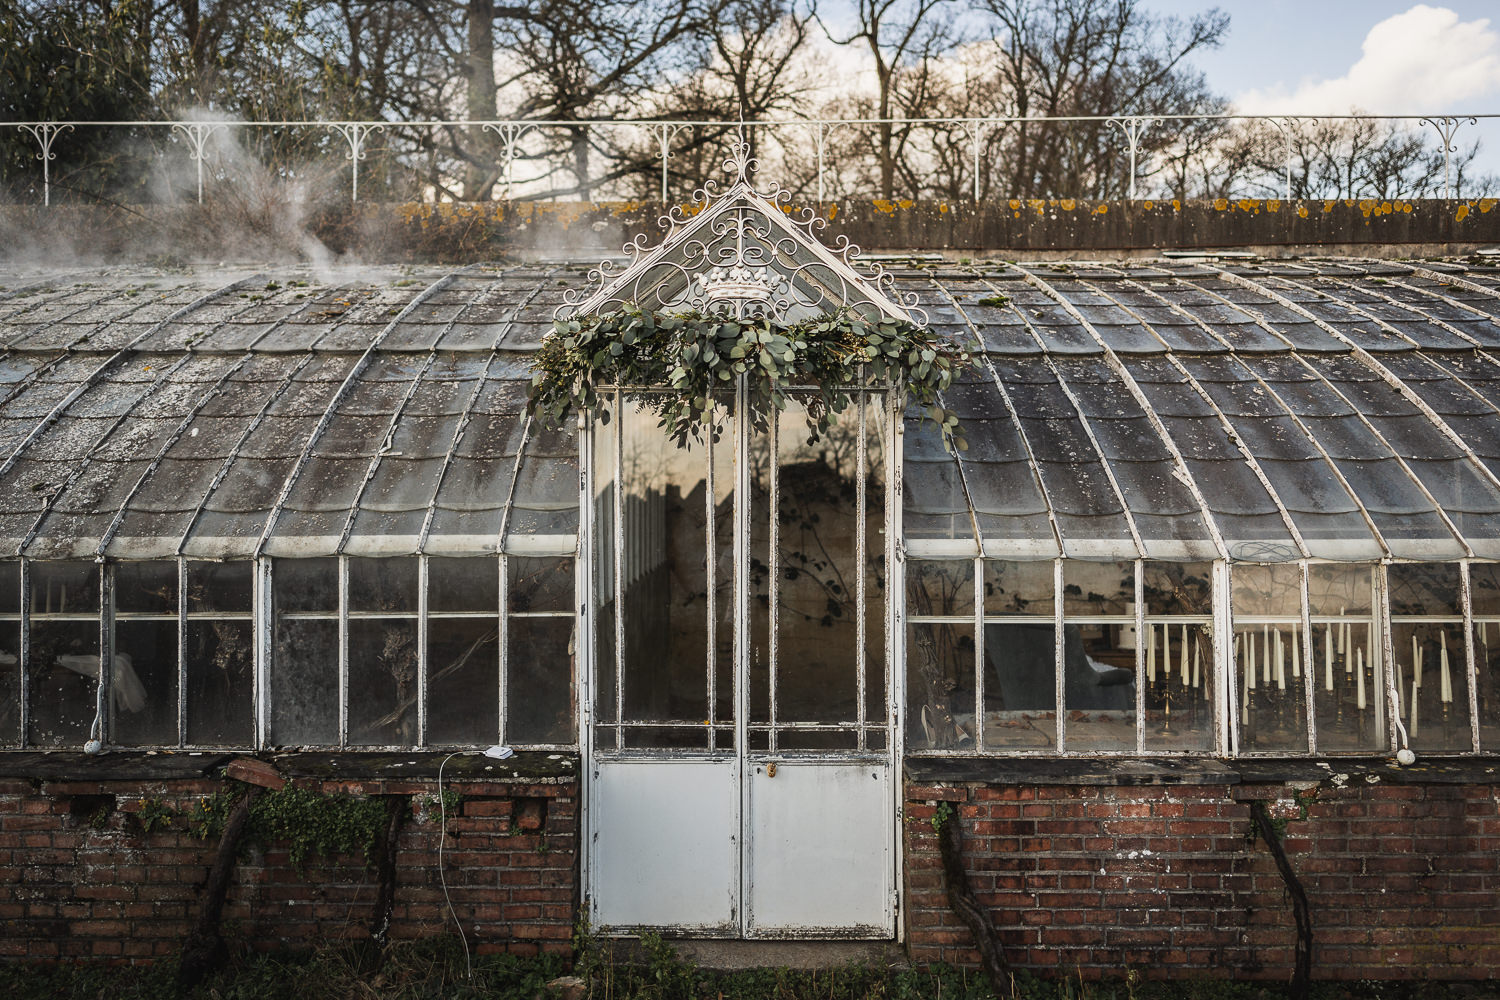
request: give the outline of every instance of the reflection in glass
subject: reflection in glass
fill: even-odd
[[[1387,568],[1397,702],[1411,748],[1418,752],[1468,752],[1474,747],[1469,708],[1468,660],[1462,614],[1461,569],[1457,564],[1434,563],[1428,564],[1393,564]],[[1482,656],[1482,647],[1476,647],[1476,665]]]
[[[793,399],[780,416],[777,439],[776,596],[777,634],[775,692],[777,721],[834,723],[855,720],[858,712],[859,610],[858,522],[860,429],[856,414],[847,412],[814,443],[808,441],[806,408]],[[870,597],[879,605],[879,594]]]
[[[571,613],[574,595],[571,557],[543,558],[512,556],[508,558],[509,576],[507,595],[508,610],[512,612],[548,612]]]
[[[190,561],[187,565],[187,609],[189,613],[208,612],[251,613],[253,600],[252,594],[253,564],[249,562],[222,563]]]
[[[97,619],[51,620],[33,615],[31,622],[29,666],[30,726],[27,743],[43,748],[79,747],[87,740],[96,711],[99,656],[99,625]]]
[[[143,620],[117,619],[114,630],[115,684],[123,683],[126,668],[132,673],[140,687],[140,699],[116,699],[116,710],[112,717],[111,740],[123,746],[176,746],[178,742],[178,687],[179,679],[177,617]],[[175,588],[175,571],[172,580]]]
[[[888,699],[885,687],[886,639],[886,478],[885,455],[886,405],[883,397],[871,395],[862,401],[865,425],[865,565],[864,569],[865,635],[865,720],[872,726],[888,725],[887,709]],[[864,731],[866,749],[878,749],[870,741],[872,734],[884,739],[884,731],[868,728]]]
[[[1308,567],[1308,589],[1313,641],[1311,661],[1318,679],[1313,688],[1317,723],[1317,747],[1320,752],[1372,752],[1388,749],[1386,674],[1371,610],[1373,603],[1373,577],[1370,565],[1312,565]]]
[[[497,740],[499,732],[499,638],[496,617],[433,618],[428,630],[427,736],[429,744],[440,746],[483,745]],[[494,569],[494,563],[488,560],[473,560]]]
[[[0,745],[16,745],[20,739],[20,693],[20,639],[21,635],[20,610],[20,563],[16,561],[0,561]]]
[[[123,562],[114,564],[114,600],[117,612],[177,614],[178,564],[174,561],[152,561],[148,562]]]
[[[972,749],[974,742],[974,672],[975,656],[972,621],[949,623],[914,623],[908,626],[907,640],[908,688],[908,745],[915,749]]]
[[[203,620],[190,618],[187,624],[185,651],[187,744],[201,746],[249,746],[253,741],[253,623],[249,620]]]
[[[974,561],[970,559],[958,560],[909,560],[906,567],[907,609],[909,615],[972,617],[974,609]]]
[[[1302,629],[1301,568],[1299,564],[1236,564],[1232,573],[1232,610],[1235,625],[1231,641],[1232,669],[1239,714],[1239,746],[1242,752],[1307,753],[1309,746],[1306,706],[1307,657],[1299,639]]]
[[[339,675],[338,622],[335,617],[317,618],[290,618],[280,613],[277,618],[270,679],[271,694],[270,743],[274,745],[333,745],[339,743]],[[279,564],[276,579],[279,591],[280,577]]]
[[[513,744],[563,744],[572,742],[574,716],[572,698],[574,677],[573,620],[571,616],[511,618],[508,646],[506,739]]]
[[[658,418],[645,402],[627,402],[618,425],[620,453],[619,488],[623,546],[619,557],[625,627],[621,679],[625,722],[673,723],[690,727],[692,745],[708,746],[708,680],[707,477],[708,445],[690,440],[680,448],[658,424]]]
[[[348,742],[352,745],[414,745],[418,742],[416,705],[418,668],[417,621],[411,618],[353,618],[348,624]]]

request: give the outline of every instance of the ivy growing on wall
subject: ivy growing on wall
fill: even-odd
[[[752,426],[764,430],[770,413],[784,410],[793,389],[807,409],[810,438],[820,437],[850,403],[850,389],[891,384],[923,407],[924,416],[938,427],[950,452],[967,448],[957,416],[941,406],[940,395],[970,358],[963,348],[914,323],[886,318],[872,320],[850,313],[830,313],[791,323],[768,317],[736,318],[695,313],[669,314],[629,308],[617,312],[557,321],[535,358],[527,411],[555,427],[576,410],[607,420],[599,390],[604,386],[665,390],[643,398],[678,445],[718,434],[714,405],[732,393],[739,376],[746,377]]]

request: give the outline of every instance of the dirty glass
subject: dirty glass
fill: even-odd
[[[1306,753],[1309,748],[1305,690],[1307,660],[1298,638],[1302,632],[1302,565],[1290,564],[1236,564],[1232,566],[1232,598],[1233,632],[1231,641],[1233,690],[1238,701],[1239,747],[1242,752]]]
[[[952,622],[913,622],[907,628],[907,739],[909,747],[916,750],[973,750],[975,740],[974,683],[975,661],[974,624],[971,619]]]
[[[348,674],[348,743],[352,745],[416,745],[419,741],[417,710],[419,657],[418,642],[418,560],[413,557],[394,558],[351,558],[347,560],[348,586],[347,664]]]
[[[1056,750],[1057,729],[1055,593],[1055,561],[1017,562],[991,560],[983,562],[984,615],[982,678],[984,694],[982,740],[985,749],[1018,750]]]
[[[1481,750],[1494,753],[1500,746],[1500,563],[1469,563],[1471,601],[1474,633],[1472,639],[1476,669],[1475,685]]]
[[[254,625],[252,617],[254,568],[251,562],[219,563],[187,562],[187,616],[183,654],[185,697],[186,743],[195,746],[249,746],[254,740]]]
[[[871,739],[884,740],[888,719],[885,668],[887,658],[886,639],[887,606],[886,567],[886,498],[887,478],[885,437],[888,433],[887,405],[883,396],[869,395],[860,402],[864,410],[865,483],[864,494],[865,516],[865,564],[863,569],[865,584],[865,732],[863,736],[866,748],[875,749],[885,746],[883,742],[872,746]]]
[[[330,559],[277,559],[272,566],[272,585],[275,620],[274,643],[270,676],[271,702],[269,742],[273,745],[334,745],[340,742],[340,717],[338,560]]]
[[[593,524],[593,594],[589,595],[594,609],[595,641],[594,718],[601,723],[617,723],[619,719],[617,699],[618,649],[616,632],[618,623],[618,582],[615,574],[618,485],[615,481],[616,460],[616,440],[619,408],[617,397],[612,397],[601,405],[593,451],[593,473],[594,493],[591,501]],[[595,746],[601,749],[617,749],[617,729],[600,726],[595,735]]]
[[[974,610],[974,559],[956,560],[908,560],[906,568],[907,614],[917,616],[972,617]]]
[[[499,560],[495,558],[444,558],[428,559],[427,700],[427,743],[438,746],[485,745],[499,739]]]
[[[21,630],[20,607],[21,603],[20,566],[19,561],[0,561],[0,746],[13,746],[20,742],[21,712],[20,705],[21,685],[20,644]]]
[[[1389,746],[1385,666],[1372,609],[1374,598],[1374,581],[1371,566],[1314,564],[1308,566],[1308,601],[1313,638],[1312,663],[1321,670],[1314,688],[1318,752],[1381,751]]]
[[[1461,567],[1455,563],[1395,564],[1388,567],[1387,584],[1389,597],[1398,711],[1411,747],[1415,752],[1466,752],[1474,749],[1469,708],[1468,652],[1465,645],[1461,591]],[[1476,663],[1482,654],[1482,646],[1476,648]]]
[[[1066,748],[1070,751],[1132,751],[1136,749],[1136,688],[1139,638],[1136,633],[1135,562],[1100,563],[1064,560],[1064,639],[1063,657]]]
[[[793,399],[780,416],[776,448],[775,573],[776,650],[773,697],[777,722],[841,724],[857,721],[859,700],[860,618],[859,505],[862,493],[883,490],[884,484],[866,477],[865,490],[860,489],[862,442],[857,410],[852,408],[814,442],[809,440],[804,403]],[[881,594],[868,594],[867,601],[881,606]]]
[[[1170,751],[1209,751],[1213,748],[1214,650],[1212,639],[1212,566],[1208,563],[1147,562],[1142,565],[1146,636],[1143,739],[1144,749]]]
[[[708,611],[707,598],[708,444],[693,440],[680,448],[658,424],[658,418],[644,399],[628,399],[618,422],[620,522],[619,575],[623,590],[620,605],[627,624],[621,656],[620,686],[623,699],[623,721],[628,725],[650,724],[660,732],[626,729],[628,746],[653,746],[668,733],[670,746],[708,747]],[[606,448],[614,435],[602,435]]]
[[[111,724],[111,741],[124,746],[176,746],[179,742],[178,565],[176,561],[122,562],[113,565],[115,613],[113,648],[117,679],[128,671],[140,685],[142,696],[135,709],[117,702]]]
[[[31,627],[28,672],[30,706],[28,744],[43,748],[80,747],[90,736],[96,714],[99,665],[100,566],[91,562],[34,562],[30,564]],[[116,706],[143,705],[131,673],[116,666],[113,676]]]
[[[508,620],[506,717],[506,740],[513,744],[566,744],[573,742],[574,718],[572,698],[575,659],[574,636],[574,619],[572,615],[514,616]]]

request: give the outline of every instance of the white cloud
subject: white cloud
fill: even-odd
[[[1284,85],[1247,91],[1233,100],[1238,111],[1249,114],[1341,114],[1355,107],[1373,113],[1429,113],[1474,111],[1480,101],[1500,96],[1500,36],[1485,17],[1463,23],[1452,9],[1419,4],[1374,25],[1364,39],[1361,58],[1341,77],[1321,80],[1305,79],[1290,90]]]

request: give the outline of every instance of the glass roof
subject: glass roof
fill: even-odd
[[[951,457],[913,414],[905,436],[905,534],[910,551],[1013,558],[1331,560],[1500,558],[1500,280],[1494,269],[1447,264],[1345,261],[943,264],[893,271],[896,291],[926,311],[931,327],[977,350],[976,361],[943,401],[963,419],[970,449]],[[547,431],[524,416],[528,361],[569,290],[583,287],[588,266],[370,269],[322,276],[309,269],[154,273],[118,269],[41,281],[0,276],[0,555],[45,558],[451,553],[572,550],[577,535],[578,450],[571,430]]]

